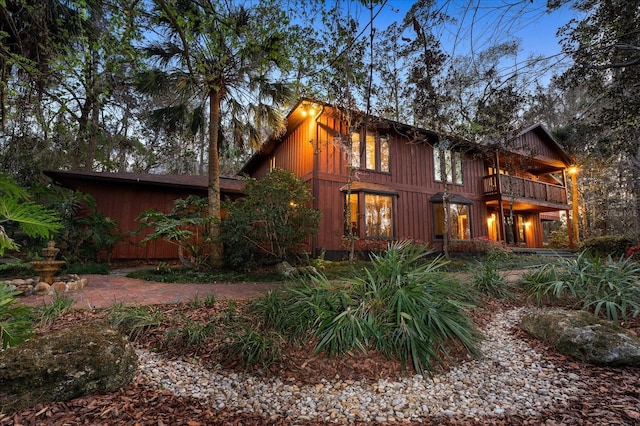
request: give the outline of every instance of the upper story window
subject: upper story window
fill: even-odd
[[[361,145],[362,135],[360,132],[353,132],[351,136],[351,166],[355,168],[360,168],[364,163],[365,169],[387,173],[390,172],[390,156],[389,139],[387,135],[375,137],[377,136],[371,133],[367,133],[363,148]]]
[[[356,168],[360,168],[360,133],[354,132],[351,136],[351,167]]]
[[[380,154],[380,172],[390,172],[389,151],[389,140],[388,136],[382,136],[379,138]]]
[[[434,177],[437,182],[442,182],[451,183],[459,185],[463,185],[463,177],[462,154],[452,150],[436,146],[433,147],[434,164]]]

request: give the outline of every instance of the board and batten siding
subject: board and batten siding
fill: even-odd
[[[342,250],[345,193],[339,190],[348,182],[347,156],[343,151],[339,142],[340,134],[350,137],[344,125],[336,118],[328,114],[324,114],[317,118],[311,117],[304,120],[284,138],[274,151],[275,166],[291,171],[306,182],[315,193],[316,203],[322,214],[316,245],[317,250],[337,251]],[[394,198],[394,238],[411,238],[433,244],[433,238],[433,206],[430,200],[433,195],[444,190],[443,184],[434,180],[433,163],[433,150],[430,143],[420,142],[408,142],[407,137],[385,130],[378,133],[390,136],[390,173],[384,173],[362,169],[356,172],[354,180],[364,182],[385,185],[397,191],[398,196]],[[449,185],[449,191],[469,199],[474,203],[471,207],[471,228],[473,237],[486,235],[486,208],[482,199],[482,177],[485,173],[485,166],[482,160],[468,156],[463,153],[464,185]],[[262,175],[268,171],[264,164],[254,176]]]
[[[152,230],[145,230],[139,236],[133,233],[140,227],[136,219],[140,214],[148,209],[154,209],[167,213],[171,210],[176,199],[184,198],[190,194],[182,191],[174,191],[164,188],[160,189],[149,187],[143,192],[137,187],[132,187],[125,185],[104,184],[100,185],[80,183],[77,187],[78,191],[92,194],[101,211],[105,216],[116,219],[124,238],[114,246],[110,256],[113,259],[176,259],[178,255],[176,246],[161,240],[156,241],[152,244],[138,244]],[[206,191],[199,196],[206,196]]]

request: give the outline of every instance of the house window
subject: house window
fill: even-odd
[[[450,203],[449,208],[450,239],[467,240],[471,239],[470,224],[470,205]],[[446,225],[445,218],[446,212],[444,203],[434,203],[434,215],[435,237],[437,239],[442,239],[446,232]]]
[[[440,182],[453,183],[459,185],[463,185],[463,176],[462,153],[435,146],[433,149],[434,167],[434,175],[435,181]]]
[[[393,237],[393,199],[394,195],[369,193],[357,191],[356,193],[346,194],[345,201],[345,235],[349,235],[350,228],[355,237],[361,238],[365,237],[388,238]],[[361,232],[361,224],[364,225],[364,233]],[[362,206],[364,214],[360,213]],[[361,219],[364,219],[362,224]]]
[[[363,148],[361,145],[362,136],[360,132],[355,132],[351,134],[351,167],[356,168],[360,168],[362,164],[368,170],[390,173],[390,155],[389,140],[388,136],[376,137],[374,133],[367,133]],[[361,153],[361,148],[365,149]]]
[[[370,237],[393,237],[393,217],[392,212],[393,200],[392,196],[372,194],[364,194],[365,200],[365,236]]]
[[[383,136],[379,138],[380,152],[380,172],[390,172],[389,155],[389,140],[388,136]]]
[[[366,169],[371,170],[376,170],[376,141],[374,135],[367,133],[366,140],[365,151]]]
[[[360,135],[357,131],[351,134],[351,168],[360,168]]]
[[[352,194],[347,195],[347,200],[345,207],[345,235],[349,235],[350,230],[354,236],[360,236],[359,227],[359,215],[358,198],[358,194]]]

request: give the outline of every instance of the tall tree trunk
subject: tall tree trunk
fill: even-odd
[[[85,154],[84,170],[88,171],[92,170],[98,143],[99,123],[99,112],[98,77],[98,51],[92,50],[91,54],[90,69],[89,74],[91,78],[91,93],[89,97],[91,100],[91,115],[90,122],[88,127],[89,131],[87,149]]]
[[[219,138],[220,116],[220,109],[223,93],[221,89],[211,89],[209,93],[209,99],[210,103],[209,108],[210,114],[209,118],[208,179],[208,202],[209,216],[211,220],[210,227],[210,263],[212,267],[221,267],[223,264],[223,249],[220,234],[221,206],[220,199],[220,183],[219,176],[220,172],[218,148]]]

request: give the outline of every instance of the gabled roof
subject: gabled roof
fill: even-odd
[[[342,110],[340,108],[325,102],[310,98],[302,98],[293,106],[285,118],[286,124],[286,130],[280,133],[272,134],[252,156],[241,169],[240,174],[250,174],[255,168],[269,157],[274,152],[278,145],[284,141],[289,134],[295,130],[306,117],[306,115],[301,114],[301,106],[306,105],[312,105],[319,107],[318,116],[322,113],[328,110]],[[432,131],[392,120],[374,116],[369,116],[372,122],[375,122],[375,127],[381,127],[393,129],[399,132],[415,132],[424,135],[428,138],[435,140],[439,139],[439,135]],[[358,111],[348,110],[355,116],[363,117],[367,114]]]
[[[51,178],[56,184],[66,187],[74,188],[74,182],[85,181],[126,184],[190,190],[201,191],[207,192],[208,180],[207,176],[199,176],[167,174],[127,173],[92,172],[70,171],[56,171],[48,170],[43,172],[47,176]],[[222,193],[231,194],[244,194],[245,182],[240,179],[224,177],[220,177],[220,185]]]
[[[555,151],[556,151],[566,165],[574,163],[569,155],[559,144],[547,129],[540,123],[536,123],[520,131],[516,137],[516,138],[530,132],[534,132],[539,135],[542,141],[546,143]]]

